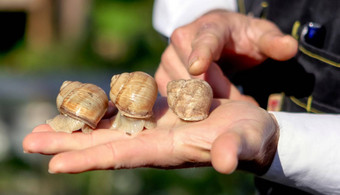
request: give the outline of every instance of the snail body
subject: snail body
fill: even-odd
[[[177,116],[183,120],[188,121],[199,121],[204,119],[208,117],[209,111],[211,106],[213,95],[212,90],[210,86],[206,81],[199,79],[192,79],[186,80],[180,79],[182,80],[177,80],[169,82],[167,86],[167,99],[169,107]]]
[[[108,98],[104,90],[97,86],[93,84],[86,83],[82,83],[77,81],[65,81],[62,85],[56,101],[58,111],[61,113],[54,118],[46,122],[56,131],[61,131],[70,133],[80,129],[84,132],[90,132],[95,129],[97,125],[106,112],[108,105]]]
[[[143,72],[137,71],[137,72],[117,74],[112,77],[110,87],[111,85],[110,96],[111,100],[119,110],[113,123],[111,128],[122,130],[129,134],[133,134],[138,132],[146,128],[152,128],[156,125],[152,118],[153,113],[152,109],[157,97],[158,90],[157,89],[157,85],[153,77]]]

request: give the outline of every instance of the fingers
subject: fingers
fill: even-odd
[[[260,52],[266,56],[275,60],[281,61],[288,60],[296,55],[298,47],[298,43],[293,37],[289,35],[285,35],[275,24],[269,21],[261,19],[251,19],[250,27],[247,33],[257,46]]]
[[[292,37],[288,35],[278,34],[274,32],[268,32],[270,33],[265,33],[259,40],[259,47],[262,52],[267,56],[275,60],[282,61],[288,60],[296,55],[298,49],[298,45],[296,40]]]
[[[100,129],[95,130],[91,133],[86,134],[81,132],[66,133],[60,132],[54,132],[53,130],[49,130],[48,125],[41,125],[35,128],[42,131],[36,131],[26,136],[23,141],[23,148],[25,152],[30,153],[53,154],[73,150],[78,150],[109,142],[114,140],[121,139],[129,139],[129,136],[121,132],[117,131],[108,130]],[[43,129],[48,129],[44,132]]]
[[[136,136],[130,139],[121,140],[117,140],[107,143],[80,150],[76,150],[62,153],[55,155],[51,160],[49,166],[49,172],[54,173],[77,173],[92,170],[117,169],[145,167],[155,167],[169,169],[169,168],[184,167],[191,165],[200,166],[209,164],[210,160],[210,155],[209,150],[210,146],[210,142],[205,139],[200,133],[193,133],[199,129],[196,127],[189,126],[189,125],[182,128],[190,131],[186,133],[178,129],[173,131],[162,131],[158,129],[143,131]],[[202,128],[202,130],[206,130],[206,128]]]
[[[162,96],[167,96],[167,83],[171,81],[171,79],[168,74],[165,70],[163,65],[161,64],[160,64],[155,74],[155,80],[157,84],[158,90],[158,91],[161,95]]]
[[[164,69],[164,71],[168,74],[170,78],[174,79],[185,78],[190,78],[190,76],[185,66],[182,62],[175,50],[174,46],[171,43],[166,49],[162,55],[161,64]]]
[[[276,25],[266,20],[253,18],[240,14],[228,12],[212,12],[200,18],[194,22],[175,30],[171,37],[171,44],[175,53],[181,63],[191,75],[197,76],[206,72],[213,61],[217,61],[221,57],[229,59],[233,62],[239,62],[238,66],[250,67],[259,64],[269,57],[270,58],[281,61],[291,59],[297,52],[297,41],[292,37],[288,35],[284,35]]]
[[[34,128],[32,132],[34,133],[41,132],[50,132],[48,131],[53,132],[53,129],[47,124],[41,124],[43,125],[38,125],[38,126]]]
[[[154,134],[144,134],[144,136],[135,137],[134,139],[124,140],[119,140],[112,142],[92,147],[87,149],[62,153],[57,155],[51,159],[49,166],[49,172],[54,173],[77,173],[92,170],[115,169],[128,168],[143,167],[152,165],[155,166],[170,166],[173,164],[177,164],[176,158],[171,158],[172,144],[168,141],[173,139],[171,139],[169,134]],[[161,138],[162,143],[158,143]]]
[[[215,63],[212,63],[212,64],[207,71],[204,79],[209,83],[213,90],[214,96],[214,98],[230,98],[230,94],[233,86],[229,80],[225,77],[222,71],[219,66]]]
[[[52,158],[49,164],[49,173],[77,173],[92,170],[115,169],[119,169],[119,160],[123,165],[122,159],[126,159],[131,153],[123,152],[132,146],[127,144],[129,142],[116,142],[116,144],[110,143],[104,144],[87,149],[83,150],[67,152],[63,153],[57,155]],[[144,145],[140,145],[135,149],[139,149],[139,147],[144,147]],[[124,163],[128,163],[128,161]]]
[[[215,61],[219,59],[223,48],[225,43],[224,37],[225,37],[225,31],[220,28],[217,24],[213,23],[206,23],[201,27],[197,33],[195,38],[192,42],[192,51],[189,57],[189,69],[190,74],[195,75],[199,75],[206,72],[213,61]]]
[[[214,96],[214,98],[227,98],[233,100],[247,101],[257,106],[258,106],[258,104],[255,99],[249,96],[243,95],[235,85],[231,83],[227,77],[225,77],[222,71],[219,66],[215,63],[212,63],[205,75],[204,74],[205,78],[204,79],[210,84],[213,90]]]
[[[23,141],[23,148],[26,153],[31,153],[54,154],[67,151],[74,150],[78,150],[94,146],[121,139],[123,140],[127,139],[131,139],[131,137],[120,131],[110,129],[114,118],[109,119],[101,120],[96,129],[89,133],[76,132],[68,133],[60,132],[56,132],[50,128],[50,126],[45,124],[37,126],[32,133],[26,136]],[[157,127],[163,127],[165,131],[167,128],[176,126],[181,125],[181,121],[178,118],[173,112],[168,109],[168,105],[165,97],[159,97],[156,101],[154,108],[154,117],[157,122]]]
[[[173,48],[182,64],[185,65],[185,68],[188,69],[188,58],[192,50],[192,41],[194,38],[197,31],[198,26],[194,23],[192,23],[185,26],[175,29],[170,38],[171,42],[170,44]]]
[[[187,70],[186,66],[182,62],[175,50],[174,46],[171,43],[162,54],[161,62],[155,74],[155,79],[157,83],[159,92],[162,96],[166,96],[167,94],[167,83],[170,81],[180,79],[189,79],[190,75]]]
[[[224,44],[225,31],[216,23],[211,21],[211,19],[205,20],[207,19],[202,18],[202,20],[197,21],[182,27],[176,29],[173,33],[171,37],[171,43],[173,46],[174,50],[182,63],[186,69],[191,75],[196,76],[206,72],[212,62],[219,59],[221,52],[223,48]]]

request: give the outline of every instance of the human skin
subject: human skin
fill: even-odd
[[[244,100],[256,103],[252,98],[242,95],[223,73],[218,65],[224,66],[224,70],[231,72],[239,71],[253,67],[261,63],[268,58],[280,61],[288,60],[294,56],[297,52],[298,45],[296,40],[289,35],[283,34],[276,25],[267,20],[255,18],[241,14],[224,10],[213,10],[189,24],[175,29],[170,38],[170,42],[162,55],[161,61],[155,75],[159,90],[162,95],[166,95],[166,85],[170,80],[185,79],[196,77],[206,80],[212,86],[215,98],[228,98],[238,100]]]
[[[143,131],[131,137],[119,131],[108,129],[113,119],[104,119],[96,130],[89,134],[78,132],[71,133],[55,132],[46,124],[37,126],[32,133],[28,134],[23,141],[23,148],[26,153],[38,153],[48,155],[53,155],[49,163],[49,173],[78,173],[93,170],[120,169],[146,167],[155,167],[165,169],[205,166],[213,166],[218,172],[229,174],[236,170],[239,162],[248,162],[257,166],[241,167],[255,173],[263,172],[262,168],[268,168],[275,153],[279,132],[275,120],[269,113],[255,105],[242,101],[235,101],[224,99],[214,99],[210,115],[207,119],[197,122],[185,122],[179,119],[168,107],[164,96],[157,99],[154,111],[157,127],[153,129]]]

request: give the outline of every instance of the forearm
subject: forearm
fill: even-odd
[[[187,24],[193,21],[202,15],[212,10],[217,9],[223,9],[235,11],[237,10],[236,0],[216,0],[212,1],[208,0],[194,0],[196,1],[190,0],[186,1],[178,0],[155,0],[153,14],[153,25],[156,30],[165,36],[169,37],[175,29],[179,27]]]

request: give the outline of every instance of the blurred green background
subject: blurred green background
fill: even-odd
[[[211,167],[176,170],[160,170],[147,168],[131,170],[105,171],[95,171],[79,174],[66,174],[52,175],[47,172],[49,157],[37,154],[24,154],[21,145],[22,139],[37,125],[42,123],[56,114],[55,99],[61,84],[64,80],[78,80],[84,82],[89,82],[99,85],[108,93],[110,79],[113,74],[129,71],[142,70],[153,75],[159,63],[161,54],[167,44],[166,40],[153,30],[151,21],[153,1],[148,0],[19,0],[0,0],[0,142],[0,194],[29,194],[59,195],[73,194],[158,194],[162,195],[217,194],[255,194],[252,175],[242,172],[237,172],[231,175],[223,175],[216,172]]]

